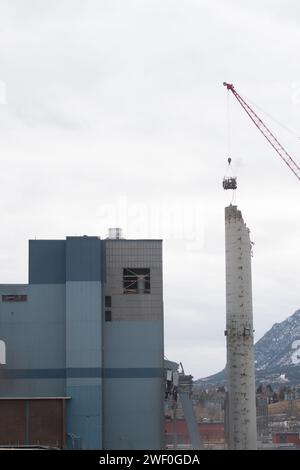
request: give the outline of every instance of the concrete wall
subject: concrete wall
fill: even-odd
[[[234,205],[225,208],[226,263],[226,321],[227,343],[227,359],[229,414],[229,448],[236,450],[256,449],[257,445],[256,422],[255,381],[253,326],[252,301],[251,260],[251,247],[249,230],[243,220],[241,212]]]

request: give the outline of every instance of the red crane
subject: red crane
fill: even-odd
[[[281,158],[287,165],[300,181],[300,167],[293,159],[281,144],[270,130],[254,111],[245,101],[239,94],[235,89],[233,84],[229,84],[225,82],[222,84],[227,87],[227,90],[231,91],[255,125],[264,136],[269,142]]]

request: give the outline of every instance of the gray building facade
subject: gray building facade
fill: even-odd
[[[6,343],[6,363],[0,366],[0,399],[23,399],[62,398],[66,404],[65,423],[66,447],[88,449],[160,449],[164,447],[163,401],[164,397],[162,257],[162,240],[149,240],[101,239],[97,237],[68,237],[64,240],[30,240],[29,245],[29,283],[25,285],[0,285],[0,339]]]

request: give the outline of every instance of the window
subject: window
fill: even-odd
[[[6,295],[2,295],[2,302],[22,302],[27,301],[27,295],[20,295],[12,294],[8,294]]]
[[[111,322],[112,320],[112,312],[108,310],[106,310],[105,313],[105,321],[107,322]]]
[[[6,346],[4,341],[2,340],[0,340],[0,365],[2,365],[6,364]]]
[[[111,305],[111,296],[105,296],[105,307],[109,307],[110,309]]]
[[[145,294],[150,293],[150,268],[123,268],[123,292],[126,294]]]

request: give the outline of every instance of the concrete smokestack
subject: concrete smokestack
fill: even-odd
[[[235,450],[255,450],[257,446],[256,413],[254,348],[253,333],[252,292],[251,265],[251,245],[249,230],[244,222],[241,211],[231,205],[225,208],[226,269],[226,320],[227,356],[228,391],[229,409],[229,448]]]

